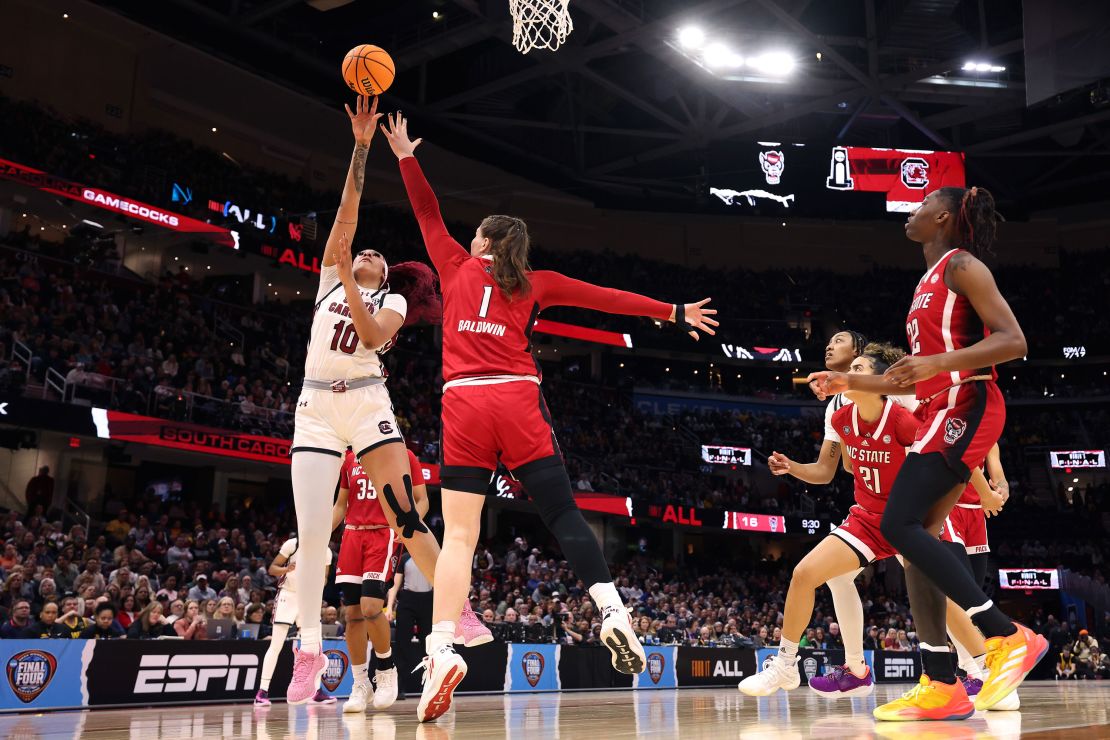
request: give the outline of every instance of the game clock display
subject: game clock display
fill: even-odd
[[[710,529],[777,534],[810,535],[827,533],[834,525],[830,522],[814,517],[789,517],[779,514],[752,513],[699,508],[665,504],[652,504],[632,499],[633,519],[655,522],[666,525]]]

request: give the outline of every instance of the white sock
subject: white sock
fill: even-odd
[[[799,646],[798,642],[788,640],[787,638],[783,637],[780,642],[779,655],[782,657],[792,661],[793,659],[797,657]]]
[[[392,656],[392,650],[391,648],[383,652],[377,652],[375,649],[375,656],[380,659],[386,659]]]
[[[623,609],[624,605],[623,600],[612,582],[606,583],[597,583],[589,587],[590,596],[601,611],[608,609]]]
[[[868,670],[864,654],[863,641],[864,621],[863,608],[854,579],[863,571],[862,567],[829,580],[826,584],[831,592],[834,610],[840,628],[840,632],[844,646],[846,664],[857,677],[864,677]]]
[[[985,654],[972,658],[979,673],[975,677],[981,680],[985,680],[989,672],[986,666],[986,654]]]
[[[354,680],[355,684],[364,685],[369,683],[368,668],[368,662],[360,664],[352,665]]]
[[[434,624],[431,632],[426,639],[426,650],[428,655],[432,655],[435,651],[445,647],[449,647],[453,645],[456,626],[455,622],[451,621],[442,621]]]
[[[302,627],[300,634],[300,643],[299,650],[303,652],[308,652],[318,654],[321,652],[321,628],[318,622],[316,627]]]
[[[967,673],[970,678],[983,680],[982,672],[974,657],[970,653],[966,647],[949,632],[949,637],[956,649],[958,657],[958,667]]]

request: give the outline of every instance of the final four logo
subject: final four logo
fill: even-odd
[[[349,664],[349,659],[346,653],[340,650],[332,649],[323,651],[327,661],[327,667],[324,674],[321,678],[322,685],[330,692],[336,691],[343,679],[347,671]]]
[[[56,673],[57,659],[49,653],[35,649],[14,654],[9,660],[7,666],[7,676],[12,690],[22,702],[29,703],[39,696],[47,687]]]
[[[648,653],[647,663],[648,673],[653,683],[658,684],[662,677],[665,665],[665,658],[663,654],[656,652]]]
[[[529,651],[522,656],[521,664],[526,679],[532,687],[536,687],[543,673],[545,661],[543,655],[534,651]]]

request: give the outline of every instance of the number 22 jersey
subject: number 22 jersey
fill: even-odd
[[[856,503],[872,513],[882,513],[891,487],[907,455],[906,448],[913,444],[920,423],[911,412],[887,398],[882,414],[878,420],[870,423],[860,418],[856,404],[845,405],[831,415],[833,430],[852,463],[854,482],[854,496]]]

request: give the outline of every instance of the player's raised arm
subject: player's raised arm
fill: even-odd
[[[426,248],[435,267],[442,277],[467,258],[470,254],[449,233],[443,220],[438,201],[414,156],[414,151],[423,139],[410,140],[407,130],[407,120],[399,112],[388,116],[388,125],[382,125],[382,130],[398,160],[402,176],[410,202],[422,233]]]
[[[381,115],[377,113],[378,101],[376,96],[371,103],[367,96],[359,96],[356,102],[356,111],[352,111],[348,104],[344,106],[350,119],[355,143],[348,173],[341,196],[340,204],[325,247],[322,266],[326,268],[336,264],[334,251],[338,248],[340,239],[345,237],[348,244],[352,242],[357,224],[359,205],[364,185],[366,162],[371,141],[377,127],[377,122]]]
[[[707,298],[695,303],[679,304],[669,304],[634,293],[595,285],[568,277],[554,271],[535,271],[529,275],[535,299],[541,308],[558,305],[586,308],[612,314],[642,316],[679,323],[696,341],[699,337],[698,330],[712,336],[719,323],[711,317],[718,312],[714,309],[705,308],[711,299]]]

